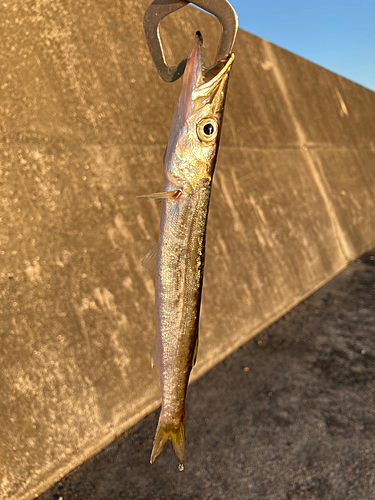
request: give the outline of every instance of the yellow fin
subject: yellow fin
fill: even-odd
[[[141,198],[149,198],[157,200],[161,199],[170,198],[176,198],[182,192],[178,190],[174,190],[176,191],[171,191],[155,193],[148,195],[141,195],[136,197]]]
[[[177,428],[173,425],[163,423],[160,417],[154,440],[153,447],[151,455],[150,462],[152,464],[162,451],[167,441],[170,439],[172,443],[175,453],[179,461],[179,470],[182,471],[183,467],[185,451],[185,416],[183,414]]]

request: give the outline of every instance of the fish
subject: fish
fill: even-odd
[[[143,260],[144,267],[155,270],[156,335],[152,363],[159,370],[162,404],[150,459],[152,464],[159,455],[169,439],[179,461],[179,469],[184,470],[185,448],[185,401],[190,373],[196,361],[198,345],[198,332],[205,254],[206,229],[212,181],[217,157],[229,76],[234,58],[233,52],[210,69],[202,67],[201,50],[203,39],[201,33],[197,31],[191,55],[187,62],[183,77],[181,92],[176,105],[167,146],[164,157],[164,178],[163,191],[145,196],[161,201],[161,217],[158,243],[149,252]]]

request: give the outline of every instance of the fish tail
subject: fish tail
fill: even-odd
[[[185,416],[183,412],[179,419],[174,418],[173,421],[165,421],[162,415],[160,416],[157,429],[155,434],[152,452],[151,453],[150,463],[152,464],[162,451],[167,441],[170,439],[171,441],[176,455],[179,460],[179,469],[183,471],[183,466],[185,451]]]

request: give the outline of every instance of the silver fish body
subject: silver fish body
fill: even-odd
[[[182,471],[185,451],[185,399],[190,373],[195,361],[198,339],[198,328],[203,278],[206,228],[212,179],[216,161],[229,74],[234,58],[234,53],[217,65],[216,69],[206,76],[201,65],[200,47],[202,42],[201,35],[197,33],[194,47],[185,69],[180,97],[177,103],[165,156],[163,192],[150,197],[161,198],[161,217],[159,239],[157,249],[155,293],[156,297],[156,335],[153,359],[159,371],[162,397],[162,406],[150,461],[152,463],[161,452],[166,442],[171,440]]]

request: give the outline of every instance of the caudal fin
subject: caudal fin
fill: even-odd
[[[170,439],[171,441],[176,455],[179,460],[179,469],[183,471],[183,466],[185,451],[185,419],[183,415],[177,424],[166,423],[162,421],[162,417],[160,417],[157,429],[155,434],[152,452],[151,453],[150,463],[152,464],[162,451],[167,441]]]

